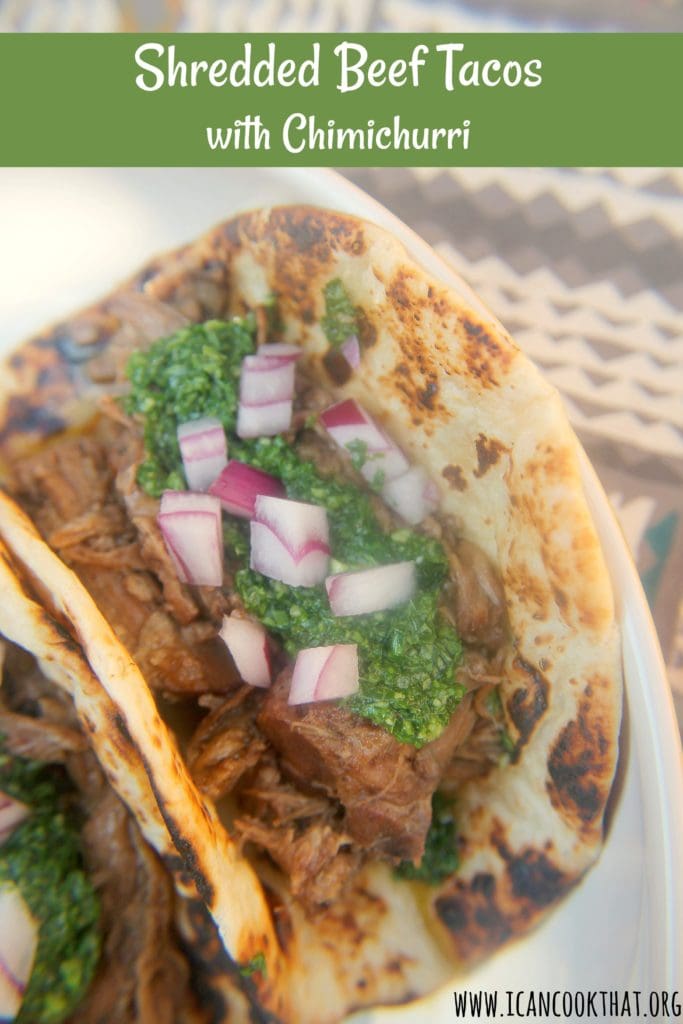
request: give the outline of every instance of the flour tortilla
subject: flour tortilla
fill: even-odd
[[[309,370],[340,396],[355,396],[440,487],[440,508],[462,522],[462,536],[482,548],[501,572],[512,639],[502,691],[504,710],[517,752],[511,763],[464,787],[457,806],[461,842],[461,870],[418,905],[413,889],[379,866],[367,869],[347,899],[310,923],[283,891],[278,893],[288,925],[275,939],[256,878],[237,859],[224,831],[193,788],[141,682],[122,684],[118,672],[136,672],[131,663],[98,642],[104,626],[93,608],[73,607],[72,620],[93,670],[122,711],[156,788],[164,770],[172,770],[168,796],[192,820],[190,856],[199,858],[216,902],[208,901],[230,954],[241,960],[240,934],[249,930],[245,912],[273,949],[267,980],[253,976],[261,1000],[284,1020],[331,1022],[353,1007],[413,998],[527,930],[566,894],[598,856],[603,839],[604,813],[616,767],[621,706],[620,648],[609,578],[581,486],[576,443],[557,396],[497,323],[478,306],[427,275],[389,234],[354,217],[308,207],[288,207],[245,214],[222,225],[196,243],[153,262],[112,297],[23,347],[10,361],[8,392],[0,409],[0,454],[11,461],[42,437],[82,421],[91,412],[94,393],[119,385],[129,351],[151,339],[170,307],[180,323],[239,314],[276,294],[286,340],[302,345]],[[323,361],[329,347],[321,327],[325,285],[337,276],[363,313],[361,368],[335,386]],[[221,866],[219,850],[232,851]],[[62,593],[63,581],[47,583]],[[5,540],[16,551],[14,534]]]

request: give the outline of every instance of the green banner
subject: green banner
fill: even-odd
[[[683,141],[679,113],[683,43],[682,34],[519,34],[219,35],[4,35],[0,35],[0,78],[3,107],[0,159],[2,165],[123,166],[434,166],[683,165]]]

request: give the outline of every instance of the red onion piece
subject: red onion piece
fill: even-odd
[[[0,790],[0,847],[4,844],[19,824],[27,818],[30,813],[30,809],[24,804],[14,799]]]
[[[367,458],[361,469],[363,475],[371,484],[379,473],[383,474],[383,481],[389,480],[406,472],[411,466],[403,453],[364,410],[352,399],[348,399],[334,405],[321,413],[320,418],[333,439],[340,447],[345,448],[356,441],[365,445],[367,450]]]
[[[325,583],[331,610],[335,616],[353,616],[386,610],[397,606],[410,600],[416,590],[416,575],[414,561],[405,561],[359,571],[341,573],[327,577]]]
[[[209,493],[218,497],[223,508],[229,513],[246,518],[253,518],[255,511],[255,502],[258,495],[284,497],[286,493],[284,486],[278,479],[260,470],[236,460],[231,460],[209,488]]]
[[[292,361],[280,364],[268,359],[263,360],[257,356],[246,356],[242,363],[240,382],[240,403],[250,406],[267,404],[292,399],[294,392],[295,366]]]
[[[360,348],[358,339],[356,335],[351,335],[341,346],[340,350],[352,369],[357,369],[360,364]]]
[[[259,495],[255,503],[255,520],[251,525],[251,568],[271,578],[279,580],[293,586],[313,586],[323,581],[329,567],[329,531],[326,510],[322,507],[275,497]]]
[[[160,514],[182,511],[199,511],[216,513],[216,500],[214,495],[184,491],[165,490],[162,495],[160,503]]]
[[[357,646],[353,644],[341,644],[332,646],[304,649],[298,653],[293,673],[287,704],[293,705],[340,698],[351,695],[359,690],[359,679]]]
[[[205,586],[221,586],[223,579],[223,545],[220,501],[214,495],[167,491],[163,495],[157,520],[167,548],[182,582]]]
[[[294,346],[286,346],[285,352],[278,346],[278,352],[269,354],[267,350],[272,346],[264,345],[259,350],[259,354],[245,357],[242,362],[240,382],[240,396],[236,429],[238,436],[245,439],[263,436],[273,436],[289,429],[292,415],[292,403],[294,392],[295,354],[289,350]]]
[[[369,418],[354,399],[347,399],[337,403],[323,411],[319,416],[329,432],[335,427],[348,426],[354,424],[364,424],[368,422]]]
[[[6,884],[0,891],[0,1020],[13,1020],[19,1011],[28,982],[32,973],[39,936],[39,929],[18,889],[10,884]]]
[[[252,521],[250,528],[251,551],[250,560],[250,568],[268,577],[296,587],[309,587],[317,585],[324,580],[329,568],[329,549],[318,541],[313,541],[297,554],[292,554],[272,530],[264,524]]]
[[[236,431],[239,437],[244,439],[255,438],[262,436],[274,436],[289,429],[292,416],[292,399],[285,401],[251,406],[240,403],[238,410],[237,426]]]
[[[250,619],[238,617],[234,614],[229,617],[225,615],[219,635],[225,643],[232,657],[241,678],[251,686],[266,688],[271,684],[271,673],[266,630],[261,624]]]
[[[205,491],[227,463],[227,443],[224,428],[218,419],[207,417],[178,425],[177,434],[185,475],[189,488],[194,491]]]
[[[326,509],[321,506],[272,496],[258,495],[255,504],[255,520],[269,527],[295,557],[312,542],[319,542],[322,547],[329,551],[329,529]]]
[[[414,466],[405,473],[387,482],[382,489],[382,495],[387,504],[407,522],[412,525],[418,524],[438,506],[439,491],[421,467]]]
[[[255,358],[265,361],[269,361],[271,365],[284,365],[295,361],[301,356],[302,352],[298,346],[285,343],[270,343],[259,346]]]

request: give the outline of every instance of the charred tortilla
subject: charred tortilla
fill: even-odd
[[[198,795],[157,715],[152,697],[75,581],[65,579],[56,557],[16,517],[3,514],[3,539],[60,600],[68,600],[70,620],[92,669],[124,717],[179,855],[203,872],[201,889],[232,957],[243,963],[257,951],[266,953],[268,972],[252,977],[262,1003],[284,1020],[332,1021],[358,1006],[402,1001],[433,989],[457,966],[467,965],[529,929],[568,892],[595,859],[602,845],[605,807],[615,771],[621,710],[620,651],[609,578],[581,488],[576,443],[556,394],[498,325],[462,297],[427,275],[386,232],[355,218],[303,206],[245,213],[193,244],[152,263],[113,296],[24,346],[10,358],[0,417],[0,452],[10,467],[45,438],[88,421],[99,394],[119,389],[130,352],[183,323],[241,314],[277,295],[285,340],[302,346],[308,372],[336,395],[355,397],[439,487],[441,511],[458,519],[463,539],[481,549],[500,571],[510,632],[501,697],[515,750],[511,762],[464,786],[459,795],[460,867],[456,875],[419,898],[380,864],[363,869],[345,898],[311,919],[274,878],[267,881],[276,927],[255,874],[233,853],[226,831]],[[351,374],[332,359],[323,329],[325,285],[339,279],[361,314],[361,368]]]

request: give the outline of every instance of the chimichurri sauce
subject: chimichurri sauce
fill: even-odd
[[[39,926],[39,940],[33,969],[17,1020],[29,1024],[58,1024],[71,1014],[86,993],[94,975],[100,954],[99,903],[92,885],[83,869],[78,831],[75,824],[63,808],[63,797],[44,766],[0,752],[0,790],[29,806],[31,814],[0,848],[0,884],[11,882],[17,887]]]
[[[417,566],[418,590],[411,602],[391,610],[355,617],[333,617],[323,585],[300,589],[266,578],[248,568],[248,536],[244,522],[229,519],[224,530],[231,559],[241,565],[234,578],[246,610],[280,638],[291,656],[303,648],[341,643],[358,644],[361,689],[345,702],[353,711],[384,727],[399,740],[420,747],[441,734],[465,692],[453,677],[463,652],[457,633],[439,612],[440,593],[448,572],[445,552],[437,541],[407,528],[385,534],[376,519],[368,492],[340,480],[324,478],[313,463],[302,459],[282,437],[241,440],[235,434],[240,368],[243,357],[254,349],[254,325],[251,318],[192,326],[132,357],[129,367],[132,388],[126,404],[128,411],[143,415],[147,458],[139,470],[138,482],[145,491],[158,497],[165,487],[185,487],[176,433],[178,423],[206,416],[217,416],[227,430],[230,456],[270,473],[283,481],[289,498],[321,505],[327,508],[332,555],[338,571],[413,559]]]

